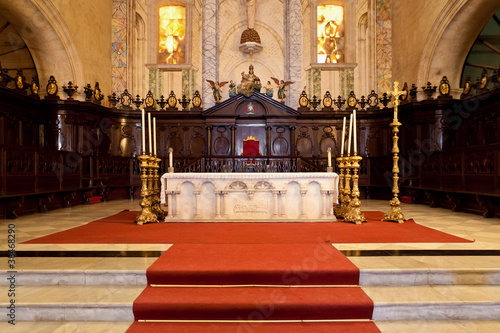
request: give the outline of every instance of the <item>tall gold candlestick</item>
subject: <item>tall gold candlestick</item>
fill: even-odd
[[[348,212],[345,214],[344,219],[345,222],[352,222],[356,224],[360,224],[367,221],[364,215],[361,211],[361,202],[359,199],[360,193],[358,183],[359,178],[358,171],[360,167],[359,163],[362,159],[362,157],[357,155],[357,151],[354,151],[354,155],[350,159],[351,163],[351,167],[353,171],[353,175],[352,177],[353,181],[352,194],[352,199],[350,202]]]
[[[137,157],[140,162],[141,162],[140,166],[141,170],[141,177],[140,175],[142,185],[141,190],[141,195],[142,199],[140,202],[141,210],[136,216],[135,222],[139,225],[146,223],[152,222],[156,222],[157,216],[151,212],[151,187],[148,187],[149,179],[149,173],[148,175],[149,167],[149,160],[150,156],[144,154]]]
[[[400,201],[398,197],[399,193],[399,188],[398,183],[399,179],[398,175],[399,173],[399,169],[398,165],[399,157],[398,139],[399,128],[402,124],[398,121],[397,117],[399,101],[399,96],[403,94],[403,92],[398,90],[399,83],[395,80],[394,85],[395,90],[388,92],[394,96],[394,117],[393,122],[389,125],[392,127],[393,139],[393,146],[392,150],[393,156],[393,166],[392,170],[393,174],[393,185],[392,189],[393,197],[389,203],[391,207],[388,213],[385,214],[383,220],[386,221],[392,221],[400,223],[404,223],[405,219],[404,215],[400,207]]]
[[[343,212],[342,216],[345,217],[348,213],[350,209],[351,193],[351,177],[352,177],[350,173],[351,163],[350,155],[349,153],[343,158],[345,174],[344,175],[344,183],[345,181],[344,190],[343,200],[342,204],[343,208]]]
[[[345,167],[344,164],[344,157],[342,153],[340,158],[339,156],[336,160],[338,163],[338,167],[340,171],[339,178],[339,196],[338,200],[339,202],[337,206],[335,207],[334,211],[334,215],[338,218],[343,218],[344,216],[345,211],[344,200],[344,181],[345,177],[344,172]]]
[[[162,160],[154,156],[153,159],[152,171],[153,173],[153,184],[152,207],[152,211],[156,216],[158,221],[160,220],[164,220],[165,216],[165,213],[161,207],[160,200],[160,195],[159,172],[158,174],[159,166],[159,162]]]

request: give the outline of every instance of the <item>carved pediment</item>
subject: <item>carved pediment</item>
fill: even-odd
[[[202,115],[207,118],[214,117],[227,116],[244,118],[267,117],[298,117],[301,113],[259,92],[254,92],[252,96],[248,97],[241,95],[236,96],[219,103],[203,112]]]

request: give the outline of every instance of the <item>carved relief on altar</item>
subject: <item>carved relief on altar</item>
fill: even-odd
[[[241,181],[233,181],[228,187],[229,189],[234,190],[246,190],[248,188],[247,184]]]

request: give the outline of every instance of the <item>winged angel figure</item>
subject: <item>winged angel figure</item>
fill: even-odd
[[[286,96],[285,94],[286,88],[286,86],[290,85],[294,83],[293,81],[287,81],[276,79],[278,78],[271,77],[271,78],[278,86],[278,90],[277,94],[278,100],[279,102],[283,103]]]
[[[219,83],[219,81],[215,81],[215,82],[211,80],[207,80],[207,81],[212,89],[214,97],[216,103],[218,103],[221,101],[222,97],[222,88],[226,83],[227,85],[228,81],[224,81]]]

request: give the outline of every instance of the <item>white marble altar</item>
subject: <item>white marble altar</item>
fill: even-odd
[[[337,173],[166,173],[161,178],[161,203],[168,203],[168,214],[164,221],[169,222],[287,222],[295,221],[326,222],[336,221],[333,211],[333,204],[338,202],[338,183],[339,179]]]

